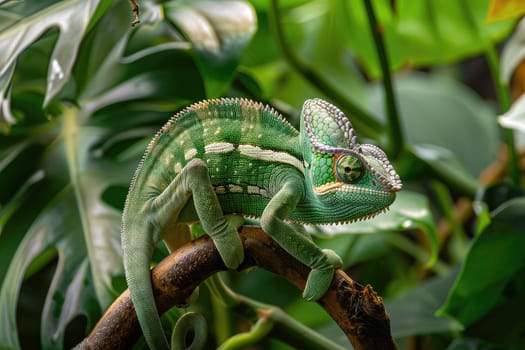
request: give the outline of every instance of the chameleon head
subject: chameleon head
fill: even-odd
[[[318,99],[313,99],[305,102],[302,112],[301,137],[301,145],[306,165],[306,173],[307,181],[312,187],[319,207],[323,208],[329,215],[325,218],[329,222],[345,222],[372,217],[384,210],[394,201],[396,192],[402,190],[402,182],[384,152],[379,148],[373,145],[357,143],[355,132],[348,118],[336,107],[325,101]]]

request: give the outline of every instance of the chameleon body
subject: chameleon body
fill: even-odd
[[[334,106],[320,99],[307,100],[302,108],[300,132],[295,129],[273,109],[262,104],[244,99],[221,99],[202,101],[184,109],[163,126],[151,142],[133,178],[123,214],[122,237],[125,271],[132,298],[146,341],[151,348],[168,348],[155,305],[152,291],[149,266],[155,244],[162,239],[172,250],[188,239],[188,224],[198,221],[213,240],[226,266],[234,270],[242,261],[244,252],[237,230],[242,223],[242,216],[258,218],[263,230],[293,256],[312,269],[302,296],[308,300],[319,299],[329,287],[336,267],[340,266],[341,260],[334,252],[318,248],[306,234],[297,230],[290,222],[312,224],[344,223],[373,216],[386,209],[395,200],[395,194],[402,186],[400,179],[382,150],[372,145],[358,144],[354,130],[346,116]]]

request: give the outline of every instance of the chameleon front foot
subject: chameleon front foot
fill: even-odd
[[[305,288],[303,292],[303,298],[308,301],[314,301],[319,299],[325,294],[328,289],[330,285],[335,271],[335,267],[331,267],[324,269],[312,269],[308,277]]]
[[[242,217],[238,215],[226,215],[225,218],[227,224],[226,229],[219,233],[209,235],[211,236],[218,251],[226,267],[230,269],[236,269],[241,264],[244,259],[244,248],[238,233],[238,229],[242,225],[244,221]]]
[[[343,263],[342,259],[339,256],[336,252],[330,249],[322,249],[322,250],[326,257],[329,264],[333,266],[334,268],[338,268],[342,267]]]
[[[342,267],[342,260],[333,250],[327,249],[322,249],[323,252],[326,258],[327,266],[322,268],[313,268],[309,274],[303,294],[303,298],[309,301],[317,300],[325,294],[330,285],[336,268]]]

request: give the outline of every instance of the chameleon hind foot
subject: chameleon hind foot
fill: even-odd
[[[244,259],[244,248],[238,232],[239,227],[241,227],[244,221],[243,217],[239,215],[225,215],[225,217],[227,228],[218,234],[210,235],[211,236],[218,251],[226,267],[230,269],[236,269],[241,264]]]

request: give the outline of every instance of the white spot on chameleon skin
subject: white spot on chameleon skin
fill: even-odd
[[[234,144],[225,142],[214,142],[216,143],[212,143],[205,146],[205,153],[208,154],[216,153],[218,154],[222,154],[231,152],[235,150],[235,148]]]
[[[268,197],[268,193],[266,189],[258,187],[259,186],[249,185],[248,185],[246,189],[247,193],[253,195],[259,195],[263,197]]]
[[[214,135],[219,135],[221,132],[221,127],[218,127],[215,132]]]
[[[257,146],[249,145],[239,145],[238,149],[242,156],[243,155],[255,159],[272,162],[277,162],[290,165],[294,167],[300,171],[304,174],[304,169],[303,162],[297,158],[285,152],[274,151],[267,149],[263,149]]]
[[[176,174],[177,172],[177,174],[181,172],[182,171],[182,167],[180,163],[178,161],[174,166],[174,170]]]
[[[226,192],[226,190],[224,186],[216,186],[215,188],[215,192],[218,194],[225,194]]]
[[[169,167],[171,164],[173,160],[174,156],[174,155],[170,153],[170,154],[167,155],[164,159],[164,161],[165,167]]]
[[[185,153],[184,157],[186,161],[188,161],[194,158],[197,154],[197,150],[198,149],[192,148]]]
[[[260,188],[257,186],[248,185],[247,188],[247,192],[250,194],[260,194]]]
[[[184,139],[181,139],[180,144],[180,146],[183,146],[185,141]]]
[[[241,186],[233,184],[229,184],[228,186],[231,193],[243,193],[243,188]]]
[[[257,138],[260,139],[262,138],[262,134],[258,134]]]

